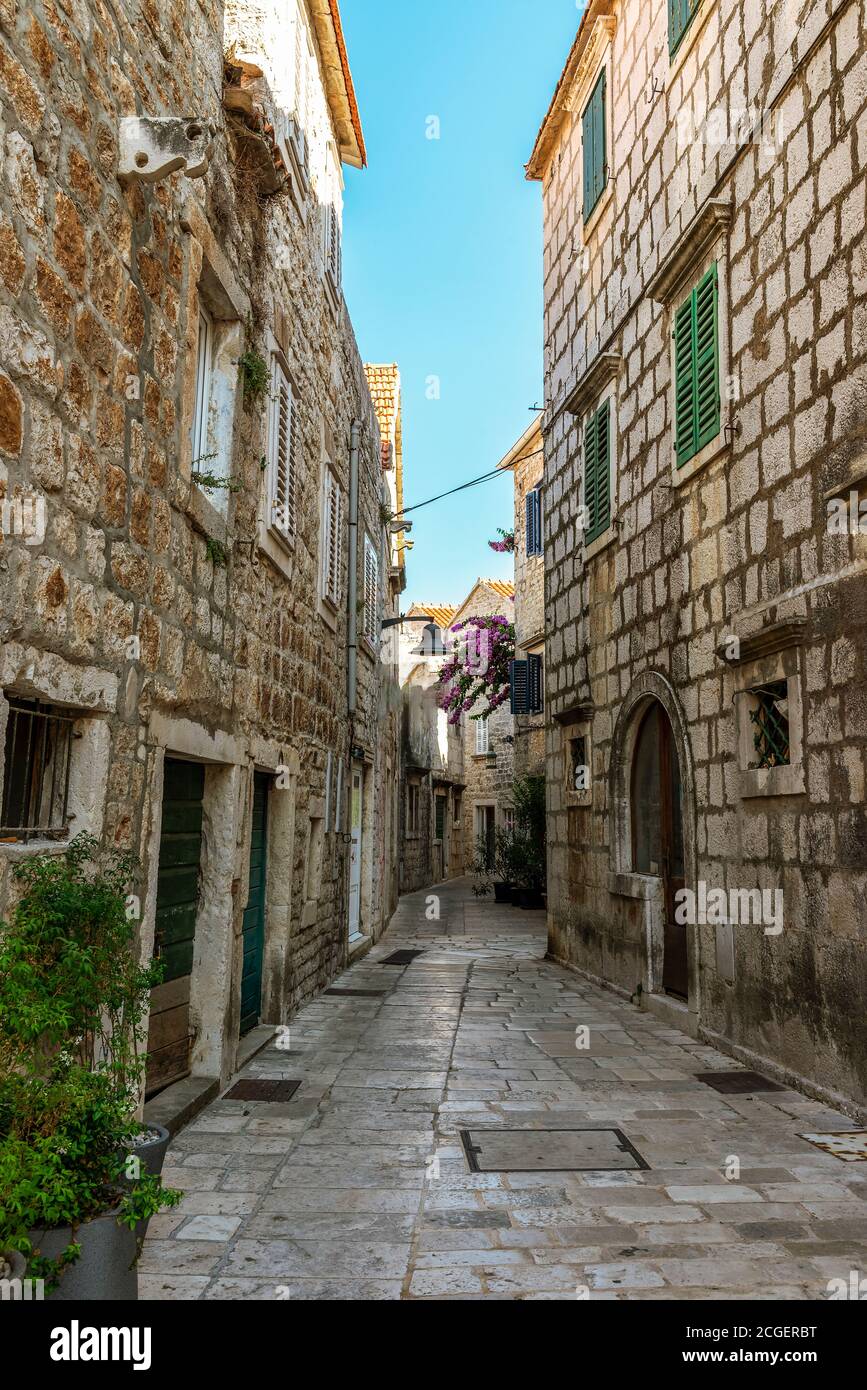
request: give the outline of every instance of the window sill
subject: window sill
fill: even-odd
[[[0,859],[9,862],[19,862],[40,855],[47,855],[51,857],[59,857],[67,851],[71,842],[71,838],[61,840],[52,839],[32,840],[28,842],[12,841],[0,841]]]
[[[320,597],[318,604],[318,612],[320,617],[323,621],[333,632],[337,632],[339,610],[330,600]]]
[[[617,539],[618,531],[617,522],[613,522],[607,530],[590,543],[585,544],[584,553],[584,560],[585,564],[607,548]]]
[[[365,654],[371,662],[376,662],[379,658],[379,652],[367,636],[362,636],[359,642],[359,650]]]
[[[643,900],[653,900],[659,898],[663,892],[663,881],[660,877],[632,872],[619,873],[609,872],[608,889],[612,895]]]
[[[800,795],[806,793],[806,783],[803,765],[796,764],[779,767],[759,769],[740,769],[740,794],[743,799],[762,797],[789,796]]]
[[[228,526],[227,517],[217,508],[204,490],[196,482],[191,482],[185,509],[187,517],[198,532],[225,545],[228,540]],[[226,495],[228,508],[228,493]]]
[[[674,462],[671,469],[671,484],[673,488],[679,488],[687,484],[697,474],[717,459],[731,452],[731,445],[726,438],[725,427],[723,426],[718,436],[707,444],[698,454],[679,467]]]
[[[294,571],[294,540],[280,532],[267,526],[260,521],[258,529],[257,543],[259,551],[267,556],[278,570],[287,577],[291,577]]]

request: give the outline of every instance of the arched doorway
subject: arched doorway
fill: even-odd
[[[668,715],[659,700],[652,700],[641,718],[634,746],[631,776],[631,819],[632,869],[634,873],[660,877],[663,889],[664,935],[662,984],[664,992],[686,999],[689,991],[689,965],[687,927],[675,921],[675,896],[685,885],[682,781],[680,763]]]

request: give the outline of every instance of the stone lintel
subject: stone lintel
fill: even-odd
[[[620,374],[623,363],[622,355],[616,352],[599,353],[580,378],[566,400],[564,410],[576,416],[583,414],[586,406],[599,397],[607,385]]]
[[[726,199],[709,199],[699,210],[686,229],[679,234],[668,251],[663,254],[659,266],[646,287],[647,298],[664,305],[668,304],[680,286],[702,259],[715,241],[730,227],[732,218],[732,204]]]

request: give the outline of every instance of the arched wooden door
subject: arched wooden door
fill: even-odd
[[[675,922],[675,896],[685,885],[681,771],[668,716],[660,703],[653,701],[643,718],[636,743],[632,773],[632,827],[633,867],[636,872],[659,876],[663,881],[664,915],[663,990],[684,999],[688,996],[688,952],[687,927]]]

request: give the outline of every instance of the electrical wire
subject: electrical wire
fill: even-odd
[[[404,509],[395,515],[392,521],[397,521],[414,511],[462,491],[473,487],[497,477],[502,476],[505,470],[497,468],[477,478],[423,502]],[[538,450],[524,456],[520,461],[522,462],[542,454],[544,450]]]

